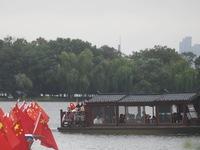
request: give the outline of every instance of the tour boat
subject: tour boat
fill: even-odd
[[[182,93],[166,93],[168,92],[160,94],[98,94],[92,98],[87,101],[84,106],[84,111],[74,111],[60,110],[60,127],[58,127],[58,131],[63,132],[69,132],[97,134],[177,134],[200,134],[200,92]]]

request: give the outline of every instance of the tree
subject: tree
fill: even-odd
[[[16,83],[20,90],[23,94],[23,98],[25,98],[25,96],[33,87],[32,81],[24,74],[17,74],[19,75],[15,75]]]
[[[196,72],[197,70],[197,85],[199,85],[200,83],[200,56],[194,61]],[[199,90],[200,86],[197,87]]]
[[[14,95],[16,90],[16,86],[14,76],[15,75],[19,73],[21,69],[21,48],[17,49],[13,45],[14,40],[11,36],[8,37],[4,39],[2,47],[0,49],[0,58],[1,70],[2,70],[0,73],[0,91]]]
[[[195,69],[191,67],[189,62],[185,60],[182,60],[174,64],[173,63],[171,67],[171,71],[173,82],[171,83],[172,87],[174,87],[173,91],[194,91],[196,86],[196,83],[197,73]]]
[[[99,48],[81,40],[80,39],[60,38],[48,41],[41,37],[36,39],[35,41],[28,42],[24,39],[15,39],[9,36],[0,41],[0,62],[1,66],[0,77],[0,92],[14,94],[18,90],[24,91],[24,90],[29,89],[28,94],[32,96],[38,96],[42,93],[43,95],[48,94],[53,95],[68,94],[71,96],[76,93],[85,94],[96,93],[97,90],[107,93],[120,92],[145,93],[157,93],[162,89],[166,89],[170,91],[195,91],[200,83],[200,57],[196,58],[192,53],[184,53],[180,55],[173,49],[169,48],[166,46],[154,46],[153,48],[141,50],[140,52],[133,52],[133,54],[125,57],[115,49],[106,45]],[[20,82],[24,78],[28,78],[32,83],[32,88],[31,91],[26,83],[22,83],[28,87],[24,88],[21,84],[17,83],[16,77]],[[193,65],[193,60],[195,64],[195,69]]]
[[[84,94],[88,92],[89,91],[88,89],[90,85],[91,75],[92,65],[93,67],[92,59],[93,55],[91,51],[89,49],[85,49],[87,50],[82,51],[78,57],[77,67],[78,73],[79,71],[78,75],[77,90],[77,92],[84,93]]]
[[[181,57],[185,60],[189,62],[190,65],[193,65],[194,63],[195,58],[196,60],[196,55],[194,53],[190,52],[183,52],[185,53],[181,53]]]
[[[102,46],[100,49],[101,53],[105,59],[110,59],[110,60],[118,57],[122,54],[121,53],[115,49],[110,47],[106,45]]]
[[[103,92],[108,92],[109,90],[110,81],[109,78],[110,65],[110,61],[108,60],[102,59],[104,60],[100,61],[97,65],[96,64],[92,70],[92,76],[90,89],[91,93],[96,93],[97,90]]]
[[[158,60],[165,64],[172,62],[175,62],[180,60],[181,58],[178,53],[178,52],[175,51],[175,49],[168,48],[167,46],[163,46],[155,45],[157,46],[153,46],[155,47],[150,49],[141,50],[140,53],[136,52],[131,56],[129,56],[133,59],[134,58],[138,59],[137,60],[142,58],[143,59],[147,59],[151,58],[160,59]]]
[[[136,62],[134,71],[133,86],[134,86],[133,91],[136,93],[158,93],[162,88],[166,88],[162,86],[165,85],[165,87],[168,80],[168,78],[167,74],[165,74],[163,62],[162,64],[158,59],[152,58],[150,59],[145,60],[141,59],[140,61]]]
[[[78,77],[77,62],[77,57],[74,53],[70,52],[71,53],[63,52],[62,52],[58,59],[59,59],[60,63],[57,67],[57,69],[55,77],[56,80],[59,85],[60,93],[66,93],[70,95],[74,94],[76,90]]]
[[[116,66],[112,68],[113,73],[112,84],[110,84],[115,86],[112,86],[112,90],[114,91],[121,92],[132,92],[133,88],[133,78],[134,74],[133,73],[134,67],[135,67],[133,62],[129,60],[123,58],[119,59],[116,59],[112,61],[112,66]]]

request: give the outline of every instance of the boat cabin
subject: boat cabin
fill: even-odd
[[[199,92],[195,93],[175,93],[153,94],[127,94],[129,95],[123,94],[101,94],[97,95],[89,100],[88,101],[85,106],[85,110],[83,120],[78,122],[83,126],[89,127],[102,126],[119,126],[117,127],[124,126],[195,126],[200,125],[199,117],[200,115],[200,97]],[[61,118],[65,114],[61,110]],[[61,126],[65,126],[64,125],[61,121]]]

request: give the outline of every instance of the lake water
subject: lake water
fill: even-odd
[[[60,150],[200,150],[200,136],[179,136],[181,135],[173,136],[165,136],[143,135],[97,135],[79,134],[75,134],[61,133],[57,131],[57,127],[60,126],[60,119],[59,117],[60,113],[60,109],[66,109],[69,105],[69,103],[63,102],[38,102],[41,107],[45,110],[50,117],[49,126],[52,130],[54,137]],[[0,106],[4,111],[6,113],[10,111],[11,107],[14,107],[15,102],[0,102]],[[47,148],[41,145],[40,144],[39,140],[35,141],[32,147],[32,150],[50,150],[50,148]]]

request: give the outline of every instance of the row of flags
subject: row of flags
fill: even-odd
[[[25,100],[22,105],[18,107],[18,101],[11,109],[9,113],[5,114],[1,108],[0,109],[0,139],[1,143],[0,146],[0,150],[29,150],[32,143],[28,142],[27,138],[26,140],[26,135],[32,135],[36,137],[43,137],[37,139],[41,141],[41,145],[42,145],[49,148],[53,148],[54,150],[58,150],[58,147],[55,140],[51,130],[48,125],[49,119],[50,119],[47,113],[42,109],[37,102],[31,102],[29,105]]]

